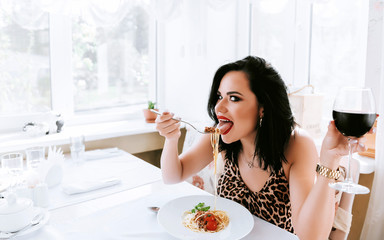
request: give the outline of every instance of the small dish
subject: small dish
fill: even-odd
[[[6,190],[9,186],[10,185],[8,181],[6,181],[2,182],[4,181],[0,182],[0,192],[2,192]]]
[[[48,222],[50,218],[50,212],[45,209],[41,208],[35,208],[35,215],[42,213],[43,215],[43,216],[39,223],[25,230],[17,235],[17,236],[21,236],[29,234],[38,230],[48,223]],[[1,234],[0,236],[1,238]]]
[[[33,211],[34,213],[34,217],[38,215],[42,214],[42,216],[41,220],[37,224],[26,229],[21,231],[22,232],[17,233],[17,236],[23,236],[34,232],[38,230],[44,226],[45,225],[46,225],[49,220],[50,216],[50,212],[45,209],[36,207],[34,207]],[[0,232],[0,239],[6,239],[11,238],[14,236],[10,236],[8,233]]]

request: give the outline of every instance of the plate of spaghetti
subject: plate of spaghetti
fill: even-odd
[[[252,229],[254,225],[254,220],[250,212],[244,207],[236,202],[224,198],[212,196],[210,195],[193,195],[178,198],[170,201],[163,206],[158,213],[157,219],[160,225],[171,235],[180,239],[239,239],[247,235]]]

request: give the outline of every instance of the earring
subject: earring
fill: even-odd
[[[262,122],[263,118],[261,116],[259,122],[259,127],[261,127],[262,126]]]

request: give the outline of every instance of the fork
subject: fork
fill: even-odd
[[[189,125],[190,126],[195,130],[198,132],[202,134],[210,134],[210,132],[203,130],[205,131],[200,130],[190,123],[186,121],[181,119],[181,118],[172,117],[172,119],[177,121],[182,122]],[[159,115],[163,114],[153,109],[150,109],[150,111],[158,115]]]

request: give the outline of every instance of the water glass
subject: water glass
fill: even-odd
[[[38,168],[41,162],[45,160],[45,147],[39,146],[38,147],[34,147],[26,149],[26,156],[27,168],[30,169],[34,169]]]
[[[23,154],[21,153],[15,152],[17,153],[11,153],[5,154],[1,156],[1,164],[2,168],[6,170],[13,175],[15,175],[16,176],[21,174],[23,170]]]
[[[22,174],[23,170],[23,154],[21,153],[15,152],[17,153],[11,153],[5,154],[1,156],[1,166],[3,170],[5,170],[6,174],[8,175],[7,180],[8,178],[9,184],[8,191],[12,192],[14,189],[19,183],[21,174]]]
[[[85,147],[84,142],[84,136],[73,136],[75,137],[71,137],[71,144],[70,148],[71,152],[71,157],[74,163],[77,164],[81,164],[84,160]]]

